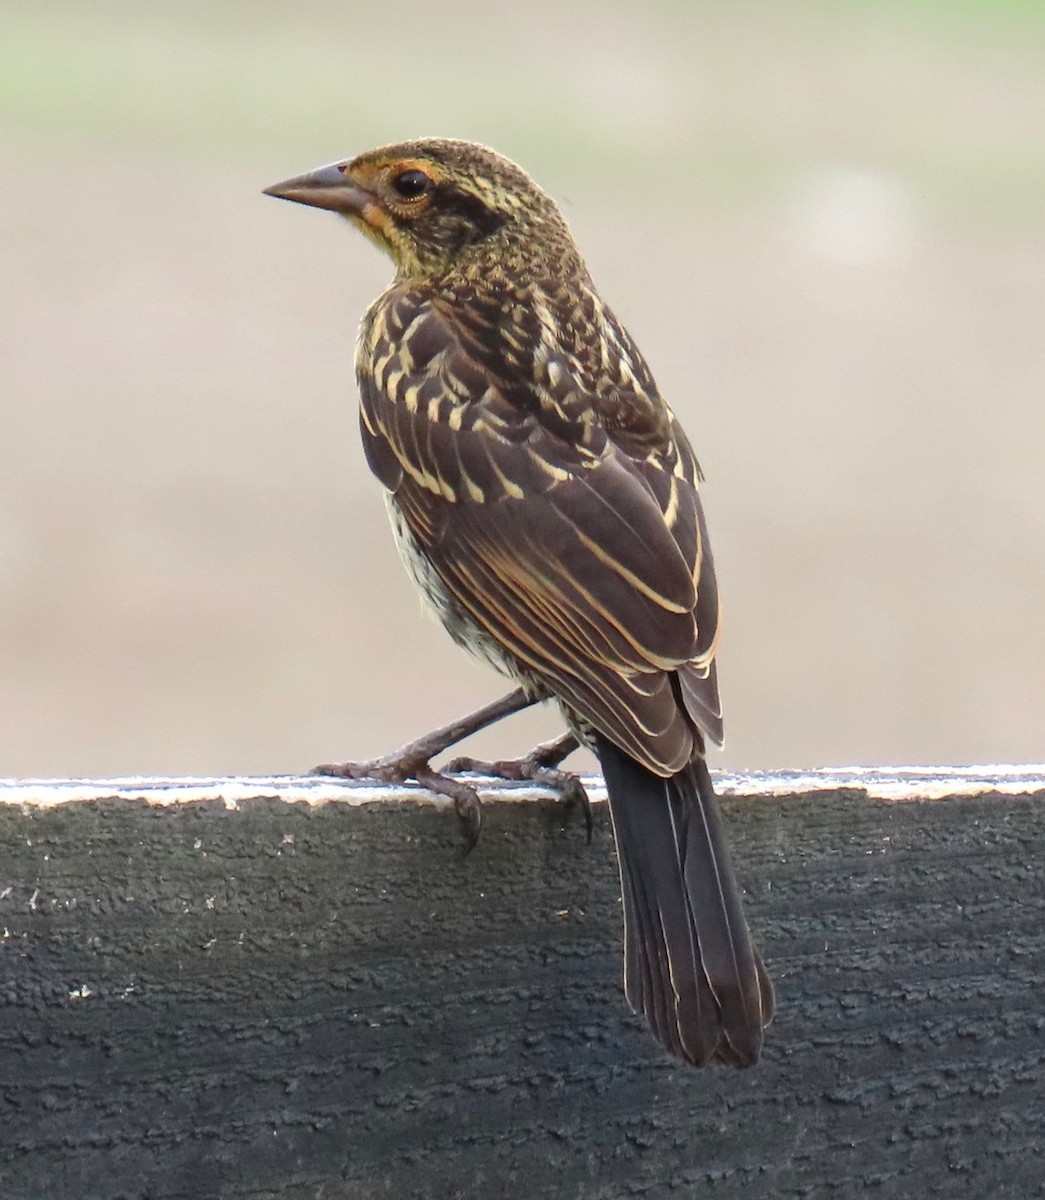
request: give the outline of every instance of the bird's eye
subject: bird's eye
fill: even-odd
[[[419,199],[428,192],[431,182],[430,177],[422,171],[417,169],[408,169],[395,176],[392,182],[392,187],[399,197],[405,200],[411,201]]]

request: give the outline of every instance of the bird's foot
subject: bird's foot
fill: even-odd
[[[466,854],[473,849],[478,839],[482,815],[482,807],[478,792],[473,786],[432,769],[426,756],[412,752],[415,744],[411,744],[398,752],[372,760],[319,765],[312,769],[311,774],[356,780],[368,779],[390,784],[414,782],[432,792],[449,797],[453,803],[462,828]]]
[[[592,841],[593,821],[590,800],[576,773],[561,770],[559,764],[579,745],[574,734],[567,734],[555,741],[539,744],[530,753],[519,759],[488,761],[465,757],[456,758],[446,765],[445,771],[450,774],[466,772],[512,781],[532,781],[556,793],[567,806],[579,805],[584,813],[588,843]]]
[[[391,784],[413,781],[431,791],[452,799],[463,830],[466,854],[472,849],[478,840],[482,811],[481,803],[477,790],[469,784],[431,769],[431,759],[465,737],[536,702],[537,697],[519,689],[465,717],[413,741],[390,754],[371,760],[318,765],[310,773],[346,779],[370,779]]]

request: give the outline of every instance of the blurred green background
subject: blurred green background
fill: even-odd
[[[424,618],[392,548],[379,487],[368,477],[357,441],[352,353],[357,318],[390,277],[387,261],[338,220],[261,197],[262,186],[374,145],[427,133],[480,139],[523,163],[562,204],[604,296],[630,327],[700,453],[727,620],[720,658],[729,740],[714,765],[737,767],[1045,759],[1045,5],[1034,3],[491,3],[54,2],[5,0],[0,18],[0,775],[298,771],[318,761],[377,753],[500,693],[503,685]],[[552,711],[506,724],[477,747],[506,754],[557,728]]]

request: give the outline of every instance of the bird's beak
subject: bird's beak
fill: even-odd
[[[346,173],[347,163],[324,165],[311,172],[265,188],[264,194],[357,217],[362,216],[367,206],[375,199],[367,190],[357,184]]]

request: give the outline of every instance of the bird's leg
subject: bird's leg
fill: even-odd
[[[448,773],[470,772],[508,780],[529,780],[541,785],[556,793],[568,805],[579,804],[584,812],[588,843],[592,840],[593,822],[590,800],[577,774],[559,769],[561,762],[580,745],[577,736],[570,732],[555,740],[537,745],[530,753],[519,759],[487,761],[466,757],[455,758],[443,768]]]
[[[318,765],[310,774],[352,779],[372,779],[389,783],[400,783],[412,780],[431,791],[451,797],[463,826],[468,850],[472,848],[477,840],[481,821],[481,805],[477,790],[469,784],[448,778],[444,773],[433,771],[430,765],[431,758],[472,734],[514,713],[529,707],[539,699],[520,688],[462,718],[411,742],[390,754],[366,761]]]

